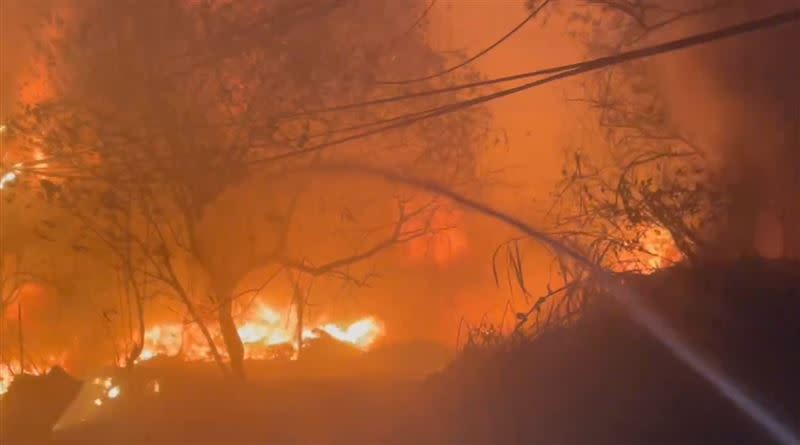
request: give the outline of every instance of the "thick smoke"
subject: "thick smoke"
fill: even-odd
[[[718,238],[727,255],[737,255],[757,252],[767,256],[800,257],[800,128],[800,26],[794,24],[740,38],[700,51],[701,70],[707,73],[715,91],[710,94],[722,103],[715,109],[719,111],[700,120],[722,129],[713,142],[721,156],[720,186],[731,197]],[[728,12],[707,19],[705,26],[717,27],[732,22],[755,18],[800,6],[800,2],[789,0],[746,0]]]

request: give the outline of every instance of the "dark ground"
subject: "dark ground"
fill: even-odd
[[[154,362],[142,368],[123,385],[124,397],[104,407],[102,416],[53,436],[46,427],[63,408],[71,386],[65,377],[35,384],[14,386],[4,399],[3,443],[19,442],[36,443],[284,443],[401,444],[405,445],[538,443],[559,445],[608,444],[749,444],[772,443],[749,420],[625,316],[624,311],[609,299],[597,296],[576,326],[553,330],[533,341],[508,348],[465,354],[441,372],[423,380],[411,374],[411,363],[433,363],[433,357],[445,357],[432,348],[421,354],[422,344],[377,351],[362,357],[324,354],[296,363],[278,366],[250,364],[250,375],[255,376],[247,385],[230,385],[217,380],[213,368]],[[647,303],[670,320],[683,336],[795,430],[800,429],[800,353],[800,265],[788,262],[755,260],[666,270],[652,276],[627,279],[648,294]],[[157,377],[163,390],[156,395],[132,388]]]

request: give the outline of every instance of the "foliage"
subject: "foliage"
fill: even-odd
[[[30,106],[9,125],[29,147],[42,150],[51,161],[48,168],[29,168],[51,199],[114,252],[126,282],[140,301],[152,293],[172,295],[184,305],[189,321],[204,326],[213,314],[223,333],[224,349],[202,328],[220,367],[227,356],[235,373],[241,374],[242,347],[233,320],[233,299],[246,276],[274,265],[312,276],[328,275],[355,282],[365,282],[350,268],[398,244],[443,228],[431,227],[436,201],[411,208],[409,198],[395,190],[292,173],[294,168],[337,159],[355,159],[415,170],[450,183],[475,183],[476,148],[484,140],[485,111],[479,110],[429,120],[418,127],[357,139],[346,147],[323,146],[390,122],[397,115],[371,108],[332,113],[312,111],[338,104],[362,101],[377,95],[408,93],[412,88],[380,86],[372,80],[390,72],[401,77],[438,68],[445,61],[427,46],[422,26],[406,30],[417,10],[404,3],[381,1],[260,1],[138,2],[81,2],[72,18],[58,23],[58,33],[41,46],[52,98]],[[423,89],[460,81],[455,77],[418,85]],[[422,107],[436,107],[453,96],[422,100]],[[398,105],[391,111],[400,115],[411,110]],[[387,29],[404,38],[386,40]],[[319,228],[330,228],[314,243]],[[354,190],[366,198],[353,199]]]
[[[595,263],[619,272],[649,273],[680,261],[692,261],[708,250],[709,227],[720,215],[725,196],[711,185],[714,173],[705,151],[672,121],[662,87],[646,60],[615,66],[589,77],[579,98],[569,100],[585,108],[588,124],[581,126],[575,143],[565,150],[562,177],[552,195],[552,204],[548,214],[552,224],[550,233]],[[572,36],[584,44],[589,56],[606,56],[630,49],[645,41],[654,33],[687,19],[716,11],[730,3],[726,1],[682,2],[587,0],[579,7],[558,6]],[[596,290],[591,276],[579,267],[554,255],[558,276],[554,278],[556,292],[549,283],[543,296],[533,301],[525,283],[518,239],[498,248],[506,253],[505,267],[514,272],[508,284],[522,290],[531,309],[518,315],[519,325],[513,332],[526,332],[535,336],[547,329],[574,322]],[[541,316],[547,307],[549,316]],[[498,266],[495,254],[495,272]]]

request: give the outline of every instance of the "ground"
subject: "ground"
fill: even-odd
[[[626,316],[626,311],[606,295],[596,295],[578,323],[512,346],[463,354],[447,367],[426,377],[402,372],[377,372],[415,361],[406,348],[405,353],[383,351],[372,360],[323,358],[280,370],[250,364],[251,375],[261,376],[245,384],[227,384],[216,378],[213,369],[166,363],[141,368],[128,384],[131,389],[158,378],[161,390],[156,396],[142,390],[122,389],[133,394],[105,407],[105,415],[53,435],[45,428],[40,438],[55,443],[83,443],[100,440],[117,443],[281,443],[488,444],[533,443],[572,445],[593,444],[690,444],[771,443],[763,431]],[[800,374],[800,360],[795,351],[800,338],[800,267],[794,262],[755,260],[672,268],[647,277],[627,277],[627,281],[647,295],[646,304],[667,318],[683,337],[791,427],[800,425],[800,392],[795,378]],[[28,399],[56,400],[54,391],[28,391]],[[8,402],[4,414],[6,431],[12,430],[16,421]]]

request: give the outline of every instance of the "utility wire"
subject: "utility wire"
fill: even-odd
[[[410,34],[427,16],[437,2],[437,0],[431,0],[430,2],[416,20],[402,33],[398,35],[393,39],[392,39],[388,45],[388,48],[391,49],[395,47],[402,39]]]
[[[542,75],[551,74],[579,67],[588,62],[578,62],[575,63],[548,68],[490,79],[445,87],[436,89],[431,89],[418,92],[379,98],[366,101],[308,110],[295,113],[281,115],[280,119],[287,120],[312,115],[338,111],[343,111],[396,102],[454,92],[518,80],[534,77]]]
[[[372,125],[386,124],[374,129],[311,146],[298,150],[246,161],[245,164],[260,164],[298,156],[361,139],[394,129],[411,125],[422,120],[457,111],[558,80],[586,73],[633,60],[641,59],[760,30],[771,28],[800,20],[800,9],[794,9],[757,20],[750,21],[720,29],[640,49],[578,63],[539,70],[532,73],[557,73],[553,75],[494,93],[455,103],[404,115],[373,123]],[[524,73],[513,76],[508,76],[504,79],[520,79],[534,75],[531,73]],[[344,106],[338,108],[365,106],[363,103]],[[379,103],[384,103],[400,99],[386,98]],[[502,80],[496,79],[488,81],[497,83]]]
[[[278,119],[287,120],[313,115],[339,111],[352,110],[371,106],[380,105],[455,92],[487,86],[549,74],[552,74],[584,66],[584,65],[623,56],[639,50],[635,50],[616,55],[602,57],[586,61],[557,66],[490,79],[483,80],[434,89],[430,89],[417,92],[390,96],[346,104],[336,105],[328,107],[306,110],[300,112],[283,114]],[[762,20],[778,19],[785,15],[791,15],[799,10],[791,10]],[[735,32],[734,34],[750,32],[751,30]],[[748,22],[738,26],[744,26],[754,22]],[[796,21],[790,18],[785,21]],[[776,25],[786,23],[782,21]],[[766,27],[773,26],[767,23]],[[724,38],[728,35],[716,38]],[[725,28],[719,32],[729,29]],[[765,26],[761,25],[758,29]]]
[[[613,56],[604,57],[578,64],[576,68],[563,71],[553,75],[494,93],[419,112],[411,113],[403,117],[389,118],[390,123],[377,128],[294,151],[254,160],[247,162],[252,164],[265,163],[302,155],[378,134],[386,131],[411,125],[422,120],[461,110],[476,105],[524,91],[544,84],[597,70],[625,62],[646,58],[756,31],[774,27],[800,20],[800,9],[794,9],[758,20],[750,21],[720,29],[640,49],[629,51]]]
[[[534,9],[525,19],[496,41],[476,54],[460,63],[444,70],[433,74],[421,77],[403,80],[378,80],[374,83],[386,85],[399,85],[424,81],[436,78],[448,74],[469,64],[488,53],[504,42],[522,28],[540,12],[551,0],[544,0],[541,5]]]

